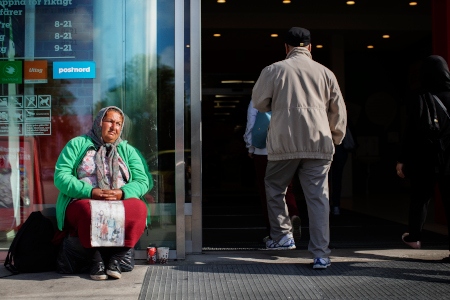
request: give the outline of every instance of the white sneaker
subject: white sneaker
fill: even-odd
[[[292,235],[289,234],[285,236],[280,240],[278,242],[271,239],[269,239],[266,243],[266,249],[271,250],[291,250],[296,249],[295,242],[292,236]]]
[[[314,258],[313,267],[313,269],[325,269],[329,266],[331,265],[331,260],[328,258],[321,258],[317,257],[319,258]]]

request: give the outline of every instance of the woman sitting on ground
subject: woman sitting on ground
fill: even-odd
[[[147,204],[140,199],[153,187],[153,182],[138,150],[120,138],[123,129],[124,113],[114,105],[100,110],[93,123],[92,129],[85,135],[76,137],[69,141],[60,154],[55,167],[54,184],[60,192],[56,204],[56,215],[59,230],[68,232],[70,236],[78,237],[82,245],[92,256],[91,278],[95,280],[105,280],[109,276],[117,279],[121,278],[120,260],[138,241],[147,226]],[[106,240],[101,223],[108,223],[109,231]]]

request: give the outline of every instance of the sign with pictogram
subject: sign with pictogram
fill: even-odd
[[[8,83],[17,84],[21,84],[22,82],[22,61],[0,61],[0,84],[10,84]]]

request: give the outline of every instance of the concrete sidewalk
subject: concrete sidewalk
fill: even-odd
[[[277,251],[273,250],[247,251],[205,251],[204,254],[188,255],[185,260],[171,261],[164,265],[147,265],[145,261],[138,261],[133,272],[124,273],[121,280],[92,281],[88,274],[64,275],[53,272],[12,275],[1,264],[0,271],[0,299],[78,299],[82,298],[97,299],[407,299],[450,299],[450,264],[441,262],[441,259],[450,255],[448,250],[380,249],[334,249],[331,256],[332,264],[327,270],[312,270],[312,258],[306,250]]]

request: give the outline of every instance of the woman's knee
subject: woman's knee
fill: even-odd
[[[91,216],[91,212],[89,200],[78,200],[73,202],[67,207],[66,212],[66,217],[69,222],[78,222],[81,220],[89,219],[90,221]]]
[[[125,211],[127,212],[131,212],[135,217],[141,217],[146,218],[147,214],[147,206],[142,200],[135,198],[132,198],[124,200]]]

